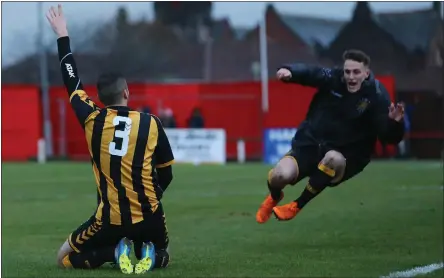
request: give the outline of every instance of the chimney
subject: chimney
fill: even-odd
[[[357,21],[366,22],[371,20],[372,16],[372,12],[367,1],[361,1],[357,2],[353,15],[353,21]]]
[[[432,8],[436,13],[437,11],[437,13],[441,19],[443,19],[443,15],[444,11],[443,10],[443,6],[441,1],[434,1],[433,4],[433,8]]]

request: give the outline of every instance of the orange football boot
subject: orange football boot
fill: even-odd
[[[266,198],[261,205],[257,212],[256,217],[257,222],[261,224],[266,222],[271,216],[273,212],[273,208],[282,200],[284,196],[284,192],[281,192],[280,200],[276,201],[272,199],[271,194],[268,194]]]
[[[283,221],[287,221],[293,219],[298,213],[301,209],[297,207],[297,202],[293,202],[280,206],[275,206],[273,209],[274,214],[278,220]]]

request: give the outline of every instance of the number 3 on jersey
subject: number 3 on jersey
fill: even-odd
[[[109,153],[112,155],[118,156],[122,157],[126,155],[127,151],[128,151],[129,137],[131,130],[131,128],[132,120],[127,117],[117,116],[113,118],[113,123],[114,127],[117,127],[120,123],[124,122],[125,124],[124,130],[115,130],[114,137],[117,138],[121,138],[122,140],[121,148],[119,149],[116,148],[116,144],[114,141],[109,143]]]

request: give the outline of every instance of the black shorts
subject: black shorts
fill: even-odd
[[[318,165],[328,151],[333,150],[340,152],[344,156],[346,160],[346,167],[345,172],[341,181],[334,183],[330,184],[330,186],[336,186],[348,180],[363,171],[365,167],[370,163],[370,159],[358,155],[358,152],[347,150],[343,150],[328,148],[321,148],[317,146],[305,146],[301,147],[293,147],[284,157],[293,157],[298,165],[299,171],[298,177],[293,184],[297,183],[303,179],[312,175],[318,170]]]
[[[152,242],[155,246],[156,249],[167,249],[169,241],[168,234],[164,212],[160,202],[159,206],[153,215],[148,219],[143,221],[126,227],[108,224],[102,224],[96,220],[94,215],[88,220],[78,227],[68,238],[69,245],[77,253],[99,249],[112,246],[117,246],[118,243],[124,236],[134,241],[134,248],[137,254],[139,252],[143,242]]]

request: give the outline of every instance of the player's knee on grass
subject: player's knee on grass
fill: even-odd
[[[328,175],[332,177],[332,184],[341,180],[344,174],[346,165],[346,159],[340,152],[332,150],[327,152],[322,160],[319,165],[319,170],[323,171],[324,172]]]
[[[168,265],[170,260],[170,256],[167,249],[161,249],[160,250],[156,250],[156,259],[155,263],[154,268],[166,268]]]
[[[57,265],[62,268],[66,268],[71,267],[67,264],[66,260],[66,257],[72,252],[74,251],[71,247],[68,242],[68,240],[66,240],[60,248],[57,255]]]
[[[288,184],[294,184],[298,176],[298,166],[294,158],[290,157],[285,157],[280,160],[276,166],[272,171],[269,176],[269,182],[271,187],[282,189]]]

